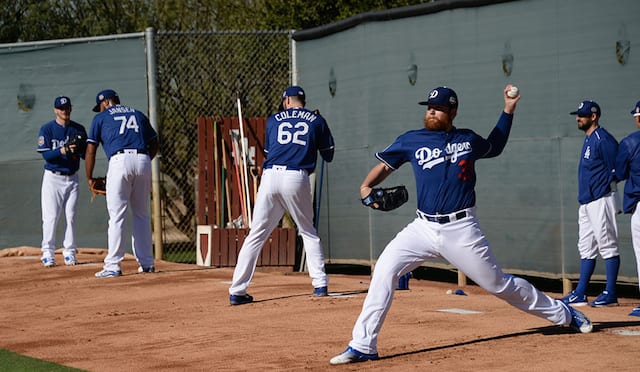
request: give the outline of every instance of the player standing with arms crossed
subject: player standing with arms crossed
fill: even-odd
[[[93,111],[98,113],[94,118],[89,132],[85,164],[87,180],[90,186],[94,183],[93,175],[96,151],[99,144],[103,144],[105,153],[109,161],[106,184],[106,202],[109,215],[108,240],[108,253],[104,260],[103,270],[94,275],[99,278],[116,277],[122,275],[120,264],[125,254],[125,235],[127,215],[130,208],[132,215],[132,250],[140,266],[138,272],[155,272],[150,215],[151,161],[158,152],[158,138],[147,117],[141,112],[131,107],[120,104],[119,96],[115,91],[108,89],[98,93]]]
[[[45,268],[55,266],[55,241],[56,227],[60,214],[64,209],[66,220],[63,254],[65,265],[77,265],[76,257],[77,249],[75,238],[75,218],[79,188],[78,171],[80,162],[80,158],[84,158],[87,133],[83,125],[71,120],[72,105],[69,97],[61,96],[54,99],[54,107],[55,119],[43,125],[39,132],[37,151],[41,154],[45,161],[41,192],[42,222],[43,239],[41,245],[42,256],[41,260]],[[75,138],[80,138],[80,143],[73,143]]]
[[[504,109],[489,137],[485,139],[468,129],[458,129],[452,125],[457,113],[458,101],[456,93],[448,87],[438,87],[429,92],[427,100],[418,103],[427,106],[423,129],[408,131],[400,136],[388,147],[375,155],[381,163],[373,167],[363,182],[360,191],[362,199],[368,198],[372,187],[381,183],[395,170],[405,163],[411,163],[416,182],[418,206],[417,217],[408,225],[387,245],[377,261],[362,311],[353,328],[352,339],[345,351],[330,360],[331,364],[344,364],[378,359],[377,344],[378,335],[392,302],[395,287],[399,277],[415,269],[427,260],[441,257],[448,261],[481,287],[515,307],[530,314],[546,319],[557,325],[568,325],[584,334],[593,330],[590,320],[583,314],[539,291],[526,280],[503,273],[479,225],[476,215],[475,185],[476,181],[475,162],[480,159],[498,156],[506,145],[519,95],[512,98],[507,95],[512,85],[507,85],[503,92]]]
[[[583,306],[587,304],[586,291],[596,265],[596,259],[599,253],[605,261],[606,277],[606,288],[590,305],[594,307],[617,306],[616,286],[620,263],[618,248],[618,236],[616,216],[619,207],[617,201],[617,188],[615,182],[615,166],[618,144],[614,137],[598,124],[601,113],[599,105],[595,101],[587,100],[580,103],[578,109],[569,114],[576,115],[577,128],[585,132],[586,136],[582,149],[578,170],[578,200],[580,204],[578,212],[579,236],[577,245],[581,260],[580,275],[577,287],[561,300],[567,304],[575,306]]]
[[[324,257],[320,240],[313,223],[313,206],[309,176],[315,169],[318,151],[326,162],[331,162],[334,154],[334,141],[325,119],[318,113],[305,109],[306,99],[304,90],[298,86],[290,86],[281,94],[282,110],[267,119],[264,150],[267,156],[263,164],[263,173],[254,209],[251,229],[240,250],[231,285],[229,289],[231,306],[253,302],[253,297],[245,293],[255,272],[257,260],[265,242],[278,224],[285,211],[288,211],[295,222],[302,237],[310,276],[314,287],[313,296],[327,296],[328,279],[324,267]]]
[[[624,188],[623,209],[624,213],[632,214],[631,219],[631,227],[632,243],[635,255],[637,267],[637,272],[640,278],[640,208],[637,207],[640,200],[640,131],[637,131],[623,138],[619,145],[616,161],[616,178],[621,181],[626,180]],[[640,130],[640,100],[631,112],[636,126]],[[640,317],[640,306],[634,308],[629,315]]]

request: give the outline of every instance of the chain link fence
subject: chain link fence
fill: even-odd
[[[241,100],[243,117],[265,117],[275,112],[279,104],[279,92],[292,81],[292,32],[283,31],[229,32],[171,32],[159,31],[155,38],[159,103],[158,110],[161,147],[160,155],[162,206],[163,259],[177,262],[196,263],[196,197],[198,150],[197,141],[196,118],[206,116],[237,116],[237,97]]]

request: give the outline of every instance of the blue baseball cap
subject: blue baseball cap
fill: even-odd
[[[106,99],[114,98],[118,98],[118,94],[115,91],[110,89],[106,89],[98,93],[96,97],[96,105],[93,107],[92,111],[96,112],[100,112],[100,103]]]
[[[69,97],[64,96],[60,96],[60,97],[55,98],[54,103],[54,108],[60,109],[63,108],[71,107],[71,101]]]
[[[301,97],[303,97],[302,98],[304,102],[305,97],[305,93],[303,89],[299,86],[291,86],[287,88],[286,88],[282,94],[282,98],[284,101],[285,97]]]
[[[640,116],[640,102],[639,100],[636,104],[636,106],[631,111],[632,116],[637,117],[635,116]]]
[[[447,107],[451,109],[457,109],[458,105],[458,99],[457,95],[454,90],[445,86],[441,86],[443,87],[438,87],[430,91],[427,96],[427,100],[418,102],[421,105],[434,105]]]
[[[600,118],[601,112],[599,105],[595,102],[591,100],[585,100],[580,103],[577,110],[569,113],[570,115],[589,116],[594,113]]]

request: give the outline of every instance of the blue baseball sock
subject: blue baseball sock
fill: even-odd
[[[580,276],[578,284],[574,291],[578,294],[582,295],[586,294],[587,288],[596,265],[596,259],[581,259],[581,263]]]
[[[616,295],[616,286],[617,280],[620,264],[620,256],[615,256],[605,260],[606,270],[606,291],[611,295],[615,297]]]

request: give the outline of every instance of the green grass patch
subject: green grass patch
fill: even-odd
[[[83,370],[72,368],[49,362],[21,355],[4,349],[0,349],[0,372],[22,372],[43,371],[60,372],[83,371]]]

